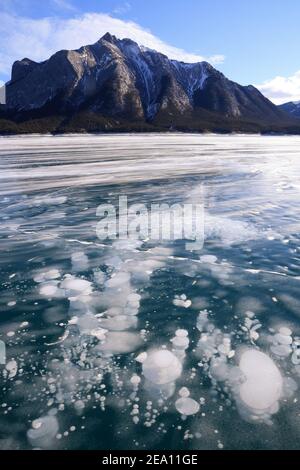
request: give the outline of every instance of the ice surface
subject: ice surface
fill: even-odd
[[[27,137],[1,139],[1,185],[3,285],[1,339],[7,344],[8,360],[0,372],[4,384],[2,388],[1,419],[7,433],[6,421],[15,447],[25,444],[26,428],[18,426],[25,416],[28,423],[28,446],[36,448],[65,448],[94,446],[94,429],[100,430],[96,445],[104,446],[116,435],[121,446],[133,448],[159,446],[171,433],[174,446],[194,448],[248,447],[254,441],[260,446],[288,446],[297,442],[299,405],[297,393],[300,381],[300,369],[298,249],[299,217],[299,138],[238,136],[154,135]],[[97,204],[104,202],[116,203],[120,193],[127,194],[130,202],[146,201],[199,202],[199,188],[205,184],[205,245],[203,251],[186,253],[183,243],[131,240],[99,241],[95,233]],[[10,445],[1,438],[0,447]],[[255,429],[244,422],[256,423]]]

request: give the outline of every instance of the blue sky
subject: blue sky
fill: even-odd
[[[300,54],[299,50],[300,24],[300,0],[132,0],[0,0],[0,81],[9,80],[11,66],[13,61],[27,56],[35,60],[44,60],[57,50],[64,48],[74,48],[95,41],[108,30],[120,37],[128,36],[149,47],[153,47],[175,58],[188,61],[208,60],[230,78],[242,84],[254,84],[276,103],[292,100],[300,100]]]

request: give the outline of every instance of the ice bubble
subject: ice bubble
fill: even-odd
[[[230,343],[229,345],[224,343],[223,343],[218,346],[218,351],[219,353],[227,356],[230,352],[231,351],[230,347]]]
[[[144,352],[140,354],[135,358],[136,361],[140,363],[144,363],[146,360],[148,356],[146,352]]]
[[[73,317],[73,318],[70,322],[70,324],[77,324],[82,334],[89,334],[89,332],[93,329],[97,329],[99,326],[99,321],[94,315],[90,313],[87,313],[79,317]]]
[[[106,333],[109,331],[102,328],[98,328],[90,330],[89,335],[92,336],[96,337],[98,340],[102,341],[106,339]]]
[[[88,281],[83,279],[77,278],[69,275],[65,277],[60,286],[61,288],[66,290],[66,293],[68,297],[75,297],[80,295],[81,294],[89,295],[92,291],[92,287],[91,282]]]
[[[56,284],[52,283],[44,283],[46,284],[42,284],[39,291],[41,295],[42,295],[49,298],[55,296],[58,292],[58,288]]]
[[[142,296],[136,293],[131,293],[128,297],[127,299],[129,303],[134,304],[136,305],[140,303],[141,297]]]
[[[184,300],[182,297],[176,296],[175,297],[173,301],[173,304],[178,307],[189,308],[192,304],[191,300],[187,299],[186,301],[186,296],[184,296]]]
[[[297,366],[298,365],[300,365],[300,350],[298,349],[297,349],[293,352],[291,360],[293,364]]]
[[[136,316],[138,314],[139,310],[137,307],[134,307],[126,306],[124,310],[124,314],[128,316]]]
[[[228,377],[225,378],[228,379],[228,382],[232,388],[236,387],[243,383],[246,379],[243,373],[239,367],[236,366],[230,367],[228,373],[229,371]]]
[[[190,396],[190,392],[188,388],[184,387],[182,387],[179,391],[179,393],[178,393],[180,397],[185,398],[189,397]]]
[[[5,368],[9,375],[9,378],[12,378],[16,376],[18,370],[18,366],[16,361],[14,360],[10,360],[6,365],[6,367]]]
[[[215,264],[217,261],[217,257],[213,255],[204,255],[200,257],[200,261],[203,263],[211,264]]]
[[[77,413],[80,414],[82,413],[85,407],[85,403],[81,400],[77,400],[74,404],[74,407]]]
[[[57,418],[54,416],[45,416],[33,421],[32,425],[32,429],[27,431],[27,437],[30,443],[34,447],[39,447],[44,448],[52,446],[50,441],[56,436],[59,429]]]
[[[217,352],[216,343],[216,339],[215,334],[211,335],[206,334],[202,333],[197,345],[197,354],[204,358],[208,360],[214,356]]]
[[[58,269],[50,269],[50,271],[47,271],[44,275],[46,280],[47,279],[58,279],[60,277],[60,273]]]
[[[73,253],[71,256],[72,267],[73,271],[84,271],[88,270],[89,266],[89,262],[88,258],[84,252],[76,252],[78,253]]]
[[[291,347],[287,345],[281,344],[279,345],[274,345],[270,347],[271,352],[277,356],[282,357],[286,357],[290,355],[292,351]]]
[[[246,311],[245,314],[245,316],[251,319],[253,319],[255,317],[255,313],[251,311]]]
[[[282,335],[287,336],[291,336],[292,334],[292,330],[291,330],[287,327],[283,327],[279,328],[279,333]]]
[[[280,333],[274,336],[274,341],[283,345],[291,345],[292,343],[292,337],[288,335],[284,335]]]
[[[198,413],[200,409],[200,406],[198,402],[191,398],[187,397],[183,397],[176,400],[175,405],[176,408],[179,413],[185,416],[189,416],[194,415]]]
[[[280,398],[282,393],[283,383],[282,377],[278,368],[271,358],[264,353],[253,349],[244,352],[240,359],[239,367],[245,377],[245,382],[240,386],[239,393],[242,403],[247,407],[255,412],[255,410],[261,411],[265,410],[268,411]]]
[[[115,275],[108,280],[106,284],[107,287],[112,288],[117,288],[121,287],[125,284],[129,282],[130,278],[130,274],[125,272],[119,272],[119,273]]]
[[[42,422],[38,420],[34,420],[32,423],[32,428],[34,429],[38,429],[42,426]]]
[[[188,331],[183,329],[178,329],[175,333],[176,336],[173,338],[171,340],[172,343],[174,348],[174,353],[175,351],[175,350],[179,350],[184,351],[188,348],[189,344]]]
[[[39,273],[34,277],[34,281],[38,283],[40,283],[48,280],[52,280],[60,278],[61,275],[59,270],[57,269],[51,269],[51,270],[44,272]]]
[[[133,384],[131,385],[138,386],[141,381],[141,378],[137,375],[133,375],[130,380],[130,382]]]
[[[109,308],[104,312],[106,316],[111,317],[122,315],[123,311],[124,310],[120,307],[112,307],[110,308]]]
[[[257,341],[259,338],[259,333],[255,330],[251,329],[250,331],[249,338],[250,336],[250,340],[255,341]]]
[[[176,330],[175,334],[178,338],[179,337],[183,338],[188,336],[188,331],[183,329],[179,329],[177,330]]]
[[[181,349],[184,350],[188,348],[189,344],[189,340],[187,337],[183,337],[177,336],[175,338],[171,339],[171,341],[173,345],[173,347],[177,349]]]
[[[120,316],[116,316],[109,318],[105,319],[101,319],[101,326],[111,331],[123,331],[131,328],[135,328],[137,325],[137,318],[135,317],[124,315],[118,315]]]
[[[213,378],[214,378],[219,381],[224,381],[228,379],[230,370],[226,362],[226,357],[225,359],[221,357],[222,358],[215,358],[211,361],[210,372]]]
[[[199,331],[202,332],[206,329],[208,324],[209,324],[208,314],[208,310],[204,310],[200,312],[198,317],[196,326]]]
[[[176,356],[171,352],[167,350],[156,350],[149,353],[146,359],[143,363],[143,373],[146,378],[151,382],[158,385],[162,385],[170,383],[175,381],[181,374],[182,370],[182,366],[180,362]]]
[[[166,384],[158,384],[154,383],[149,380],[146,380],[144,384],[144,388],[147,392],[148,393],[156,399],[157,401],[161,399],[166,400],[174,395],[175,389],[175,382],[171,382]],[[166,411],[166,409],[163,410]]]
[[[127,353],[132,352],[138,348],[141,344],[141,340],[140,336],[136,333],[130,332],[117,332],[109,331],[106,335],[105,342],[97,347],[102,351],[112,354],[123,354]]]

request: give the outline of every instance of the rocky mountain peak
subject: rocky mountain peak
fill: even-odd
[[[111,117],[125,120],[156,123],[162,122],[173,127],[178,122],[191,124],[195,121],[219,120],[272,121],[279,121],[285,115],[253,86],[244,87],[227,79],[224,75],[207,62],[186,63],[171,59],[156,51],[140,46],[134,41],[128,38],[120,39],[108,32],[95,43],[72,51],[59,51],[44,62],[38,63],[26,58],[14,63],[12,70],[12,79],[7,85],[7,109],[11,115],[37,114],[47,115],[51,113],[72,116],[85,111],[106,118]]]

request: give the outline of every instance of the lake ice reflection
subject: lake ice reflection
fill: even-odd
[[[1,365],[0,430],[0,448],[105,449],[276,449],[299,448],[300,428],[299,416],[300,354],[299,240],[300,182],[299,137],[169,135],[37,136],[0,138],[1,253],[0,258],[1,305],[0,338],[6,345],[6,365]],[[117,204],[119,195],[126,195],[131,203],[183,203],[196,201],[203,185],[205,194],[205,244],[201,252],[188,252],[184,241],[154,243],[149,240],[115,240],[100,243],[96,236],[96,207],[103,203]]]

